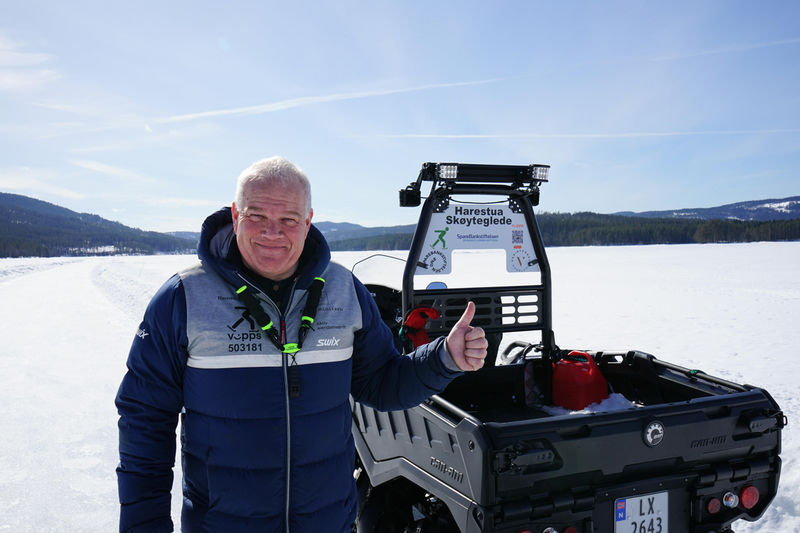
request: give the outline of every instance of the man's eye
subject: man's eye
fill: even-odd
[[[285,218],[283,219],[282,219],[284,224],[290,226],[294,226],[298,224],[299,223],[297,219],[291,218]]]
[[[249,221],[254,223],[258,223],[262,222],[265,218],[261,215],[257,214],[248,214],[246,216]]]

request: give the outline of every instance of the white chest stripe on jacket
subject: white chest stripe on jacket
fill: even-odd
[[[214,356],[189,356],[186,366],[202,369],[218,369],[260,367],[282,367],[283,354],[274,353],[270,354],[241,354]],[[333,350],[302,350],[296,354],[295,360],[298,365],[315,364],[345,361],[351,357],[353,351],[352,347]]]

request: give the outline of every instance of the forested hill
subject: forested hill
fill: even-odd
[[[753,221],[710,219],[648,218],[588,213],[564,214],[545,214],[537,215],[545,244],[551,246],[646,244],[673,244],[727,242],[777,241],[800,240],[800,218],[787,220]]]
[[[591,213],[538,213],[537,217],[545,244],[551,246],[658,244],[800,240],[800,196],[785,199],[748,202],[715,208],[661,212],[670,215],[653,219],[653,213],[607,215]],[[194,252],[199,235],[191,233],[166,234],[130,228],[119,223],[106,220],[96,215],[75,212],[56,205],[19,195],[0,193],[0,257],[120,254],[138,254]],[[327,238],[332,250],[404,250],[410,247],[415,225],[368,227],[347,223],[320,222],[315,224]],[[724,217],[753,213],[753,218],[766,220],[736,220]],[[716,211],[718,218],[700,218],[681,211],[701,212],[704,217]]]
[[[197,248],[193,241],[155,232],[145,231],[128,227],[122,224],[104,219],[96,215],[80,213],[46,202],[20,195],[0,193],[0,257],[97,255],[114,254],[144,254],[190,252]]]
[[[671,218],[711,220],[718,219],[727,220],[760,221],[787,220],[800,218],[800,195],[781,199],[770,199],[732,203],[716,207],[680,209],[664,211],[628,212],[621,212],[616,214],[629,216],[653,218]]]

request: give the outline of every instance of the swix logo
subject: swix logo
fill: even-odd
[[[141,328],[138,328],[136,332],[136,336],[141,337],[139,338],[143,339],[150,334],[143,329]]]
[[[339,346],[339,344],[341,339],[334,337],[324,339],[318,339],[316,346],[321,347]]]

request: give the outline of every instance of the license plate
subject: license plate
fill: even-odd
[[[615,533],[668,533],[668,518],[669,512],[667,491],[648,495],[619,499],[615,500]]]

